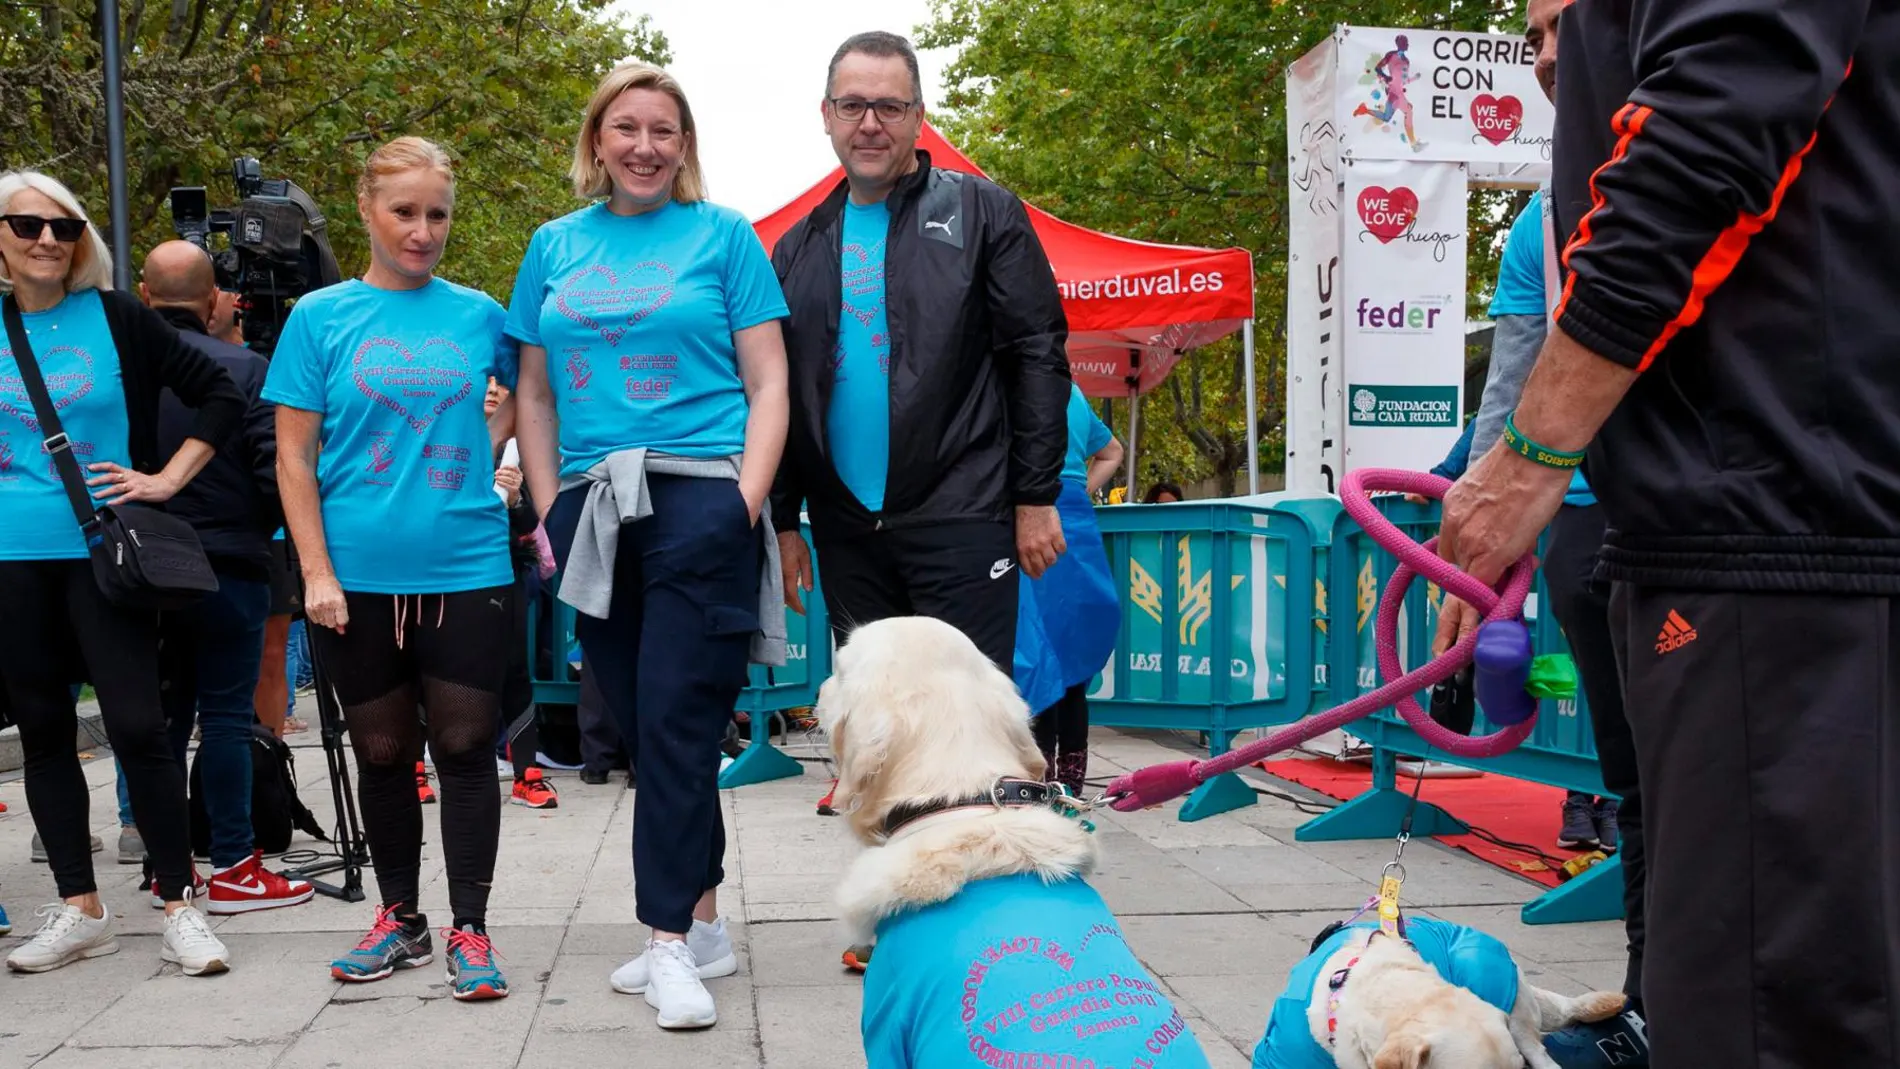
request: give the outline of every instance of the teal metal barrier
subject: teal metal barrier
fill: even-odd
[[[748,686],[742,691],[737,707],[752,719],[752,740],[741,754],[720,773],[719,786],[724,789],[802,774],[802,764],[771,744],[769,719],[782,710],[815,706],[819,687],[830,672],[832,649],[824,600],[814,575],[814,590],[802,596],[806,614],[787,612],[787,664],[780,667],[750,665]],[[578,647],[574,626],[576,610],[555,598],[551,674],[541,674],[536,656],[529,657],[534,700],[547,704],[579,705],[579,669],[568,658]],[[540,613],[530,612],[529,651],[539,649]],[[558,589],[558,574],[549,589]]]
[[[1379,596],[1397,561],[1370,540],[1335,499],[1271,494],[1229,501],[1106,507],[1097,510],[1111,567],[1122,595],[1122,620],[1113,655],[1089,688],[1091,722],[1107,726],[1203,732],[1210,756],[1227,752],[1237,732],[1289,724],[1379,686],[1372,625]],[[812,706],[833,664],[828,619],[821,586],[805,596],[807,615],[788,614],[789,664],[774,670],[755,665],[737,706],[754,717],[753,743],[720,776],[724,788],[800,774],[800,764],[771,745],[765,718],[781,710]],[[1409,799],[1396,788],[1398,755],[1428,756],[1432,749],[1388,709],[1348,728],[1374,747],[1372,789],[1298,829],[1297,839],[1309,841],[1395,837]],[[1603,795],[1585,702],[1546,700],[1531,738],[1511,754],[1457,763],[1502,775]],[[1620,917],[1622,867],[1615,857],[1523,907],[1527,924]],[[541,702],[578,704],[578,673],[566,660],[574,646],[573,609],[556,601],[553,673],[534,679],[535,698]],[[1409,592],[1401,622],[1401,660],[1413,667],[1428,653],[1439,591],[1420,581]],[[1192,821],[1257,802],[1252,788],[1232,772],[1203,785],[1182,804],[1180,820]],[[1436,532],[1438,507],[1381,497],[1380,511],[1421,543]],[[1547,612],[1541,576],[1526,613],[1539,652],[1564,651],[1561,631]],[[1421,801],[1413,828],[1416,834],[1458,833],[1468,829],[1437,807]],[[1494,730],[1480,717],[1478,732]]]
[[[1122,622],[1113,655],[1089,692],[1091,722],[1108,726],[1205,732],[1210,755],[1226,752],[1238,731],[1289,723],[1305,716],[1312,703],[1315,649],[1310,596],[1318,577],[1317,528],[1311,516],[1251,498],[1248,503],[1184,503],[1159,506],[1121,506],[1097,510],[1110,565],[1123,596]],[[1183,804],[1179,818],[1188,822],[1257,802],[1254,790],[1231,772],[1200,786]]]
[[[1342,510],[1332,540],[1328,583],[1335,592],[1352,591],[1353,628],[1336,627],[1325,657],[1333,685],[1331,704],[1340,704],[1385,682],[1377,667],[1373,622],[1378,602],[1397,560],[1378,546]],[[1373,784],[1371,790],[1302,826],[1295,834],[1301,842],[1396,837],[1410,796],[1397,787],[1397,756],[1427,757],[1436,752],[1391,709],[1385,709],[1347,729],[1373,746]],[[1575,700],[1543,700],[1536,726],[1524,743],[1512,752],[1492,758],[1453,758],[1454,763],[1489,773],[1600,795],[1605,795],[1586,703],[1580,691]],[[1620,858],[1614,856],[1525,905],[1521,914],[1526,923],[1557,923],[1622,917],[1622,870]],[[1400,661],[1405,668],[1415,667],[1428,657],[1442,592],[1436,586],[1417,580],[1408,592],[1400,621]],[[1565,653],[1568,647],[1548,605],[1547,592],[1541,572],[1525,611],[1538,653]],[[1438,505],[1416,505],[1396,496],[1377,500],[1381,513],[1421,544],[1437,533]],[[1419,835],[1458,834],[1470,829],[1438,807],[1420,801],[1412,830]],[[1496,731],[1480,712],[1473,734]],[[1429,703],[1429,694],[1419,694],[1421,704]]]

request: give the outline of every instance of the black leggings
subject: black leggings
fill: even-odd
[[[100,595],[87,560],[0,561],[0,681],[4,681],[23,744],[27,802],[63,899],[97,891],[90,849],[88,787],[74,745],[77,723],[71,685],[88,677],[97,693],[108,738],[125,777],[134,817],[154,866],[157,892],[164,901],[181,900],[190,875],[189,815],[184,774],[168,743],[159,687],[157,614],[117,609]]]
[[[501,805],[492,756],[512,629],[512,588],[504,586],[443,595],[394,595],[345,592],[349,620],[342,634],[325,627],[310,628],[320,667],[338,697],[357,760],[364,826],[383,903],[404,912],[416,909],[423,828],[414,768],[422,755],[424,729],[441,786],[440,822],[454,924],[483,923],[497,855]]]
[[[1061,699],[1035,717],[1031,722],[1035,739],[1047,762],[1046,778],[1062,782],[1076,796],[1082,793],[1086,777],[1088,750],[1089,713],[1086,695],[1088,684],[1082,683],[1068,688]]]

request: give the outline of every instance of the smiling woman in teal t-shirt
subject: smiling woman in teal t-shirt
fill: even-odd
[[[449,234],[455,189],[447,155],[429,141],[405,136],[371,153],[359,189],[358,206],[370,238],[372,264],[363,277],[313,292],[295,304],[276,349],[262,397],[276,404],[281,494],[302,569],[312,651],[341,705],[359,764],[363,814],[382,900],[374,924],[361,943],[330,965],[334,980],[368,982],[431,960],[430,928],[418,908],[421,838],[418,786],[424,731],[440,782],[442,837],[453,921],[445,933],[450,991],[457,1000],[494,999],[509,993],[484,925],[497,854],[500,805],[492,763],[514,614],[507,516],[493,489],[493,453],[483,402],[488,379],[514,382],[515,355],[495,299],[433,276]]]
[[[692,113],[679,82],[657,67],[629,62],[603,77],[582,118],[572,171],[577,195],[597,202],[543,225],[531,241],[516,279],[506,330],[522,344],[516,437],[524,480],[540,510],[561,575],[558,594],[579,610],[575,627],[590,675],[633,754],[640,791],[633,833],[635,916],[651,930],[646,949],[611,975],[615,990],[645,995],[663,1029],[701,1028],[716,1023],[716,1006],[701,980],[731,973],[736,960],[716,907],[725,843],[717,786],[720,746],[755,653],[769,663],[781,632],[768,613],[783,612],[767,499],[784,445],[790,410],[780,320],[787,306],[761,243],[741,214],[705,201]]]

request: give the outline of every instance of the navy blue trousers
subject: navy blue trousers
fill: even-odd
[[[750,642],[759,627],[758,606],[763,533],[751,523],[736,481],[651,474],[648,481],[654,515],[621,528],[615,564],[613,597],[608,618],[577,617],[577,637],[605,704],[632,753],[637,784],[632,848],[638,921],[660,931],[686,933],[697,898],[723,881],[724,831],[717,788],[722,739],[747,678]],[[558,563],[565,567],[588,490],[580,486],[559,495],[545,525]]]

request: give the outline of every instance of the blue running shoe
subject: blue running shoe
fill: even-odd
[[[406,926],[390,907],[379,908],[374,926],[355,949],[330,964],[333,979],[346,982],[370,982],[389,977],[395,970],[419,967],[432,961],[432,942],[425,918],[418,916],[414,927]]]
[[[1545,1036],[1545,1050],[1562,1069],[1646,1069],[1649,1065],[1649,1050],[1644,1019],[1632,1010],[1603,1021],[1579,1024]]]
[[[0,907],[0,937],[11,933],[11,929],[10,921],[3,907]]]
[[[494,962],[494,950],[489,935],[468,925],[458,929],[445,930],[444,935],[447,945],[447,981],[455,999],[465,1001],[487,1000],[505,998],[508,994],[507,982]]]

